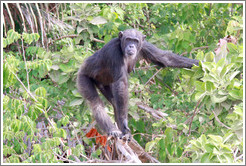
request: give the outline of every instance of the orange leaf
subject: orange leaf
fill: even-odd
[[[100,142],[101,138],[101,137],[98,136],[96,139],[96,144],[98,144]]]
[[[107,148],[110,153],[111,151],[111,149],[108,145]]]
[[[101,145],[105,146],[107,141],[107,137],[105,136],[100,137],[102,138],[100,144],[101,142]]]
[[[96,136],[98,133],[96,129],[94,128],[93,128],[86,134],[86,138],[87,136],[88,138]]]
[[[91,137],[95,137],[96,135],[96,144],[100,143],[100,146],[101,144],[104,148],[106,146],[107,138],[107,136],[103,136],[99,133],[98,132],[95,128],[92,128],[86,135],[86,137],[90,138]],[[107,148],[110,153],[111,151],[111,149],[108,145]]]

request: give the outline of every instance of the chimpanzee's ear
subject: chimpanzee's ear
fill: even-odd
[[[143,42],[146,38],[146,35],[143,35],[142,41],[143,39]]]
[[[123,34],[123,31],[120,31],[119,34],[119,38],[122,38]]]

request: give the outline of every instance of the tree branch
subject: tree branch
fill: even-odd
[[[200,99],[197,104],[193,113],[193,115],[190,122],[189,127],[189,136],[191,133],[191,127],[193,120],[194,116],[198,113],[203,104],[200,105],[199,109],[197,109],[201,101]]]
[[[219,123],[223,126],[227,128],[227,129],[231,129],[231,128],[222,123],[219,119],[214,111],[212,109],[213,115],[214,113],[215,118],[217,121]]]
[[[162,69],[161,67],[148,81],[143,85],[145,86],[158,74]]]

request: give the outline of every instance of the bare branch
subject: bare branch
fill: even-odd
[[[222,123],[219,119],[214,111],[212,109],[213,115],[214,113],[215,118],[217,121],[219,123],[223,126],[227,128],[227,129],[231,129],[231,128]]]
[[[8,12],[11,22],[11,26],[14,31],[15,31],[15,26],[12,15],[9,8],[8,3],[4,3]]]
[[[201,108],[203,104],[200,105],[199,109],[197,109],[201,101],[200,99],[197,103],[197,104],[193,113],[193,117],[192,115],[189,126],[189,136],[191,133],[191,127],[193,120],[194,116],[198,113]]]
[[[158,120],[163,119],[165,120],[166,118],[165,117],[169,115],[167,114],[162,112],[154,109],[153,108],[146,106],[148,105],[138,104],[138,106],[139,108],[144,110],[150,114],[156,119]]]
[[[161,67],[148,81],[143,85],[145,86],[158,74],[162,69]]]

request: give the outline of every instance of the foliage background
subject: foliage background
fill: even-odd
[[[50,162],[54,163],[67,162],[85,162],[95,159],[103,159],[104,148],[93,138],[86,137],[87,128],[93,121],[91,114],[83,98],[78,94],[75,83],[78,69],[83,61],[110,40],[118,35],[118,32],[130,28],[135,28],[147,35],[147,40],[162,49],[169,50],[186,57],[198,59],[202,61],[199,65],[189,69],[156,68],[142,59],[137,65],[135,73],[131,73],[129,81],[130,88],[129,115],[129,126],[134,137],[143,148],[161,162],[171,163],[198,162],[227,163],[243,163],[243,146],[243,56],[243,4],[233,3],[112,3],[89,4],[85,3],[49,3],[44,4],[30,3],[3,3],[3,51],[2,55],[3,63],[3,97],[2,101],[3,107],[2,116],[3,162],[9,163]],[[141,103],[168,115],[161,118],[157,118],[140,108]],[[106,103],[107,112],[113,117],[113,108]]]

